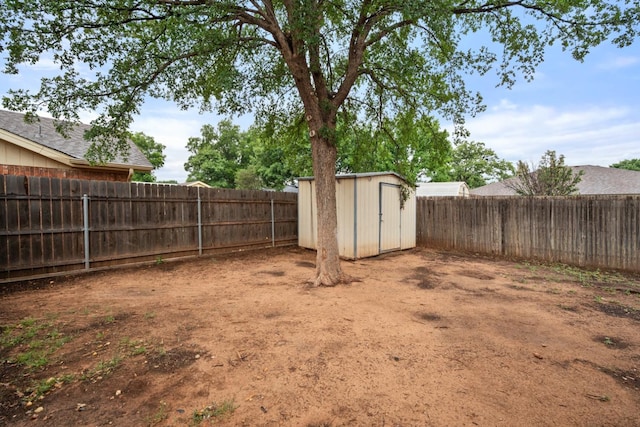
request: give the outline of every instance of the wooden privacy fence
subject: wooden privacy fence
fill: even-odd
[[[418,197],[417,202],[417,245],[500,255],[504,256],[564,263],[581,266],[640,271],[640,196],[628,196],[518,197],[441,198],[430,198]]]
[[[297,194],[273,192],[199,188],[186,186],[75,180],[52,178],[0,175],[0,283],[80,270],[103,268],[111,266],[247,249],[297,244]]]

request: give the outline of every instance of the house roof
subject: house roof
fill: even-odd
[[[469,188],[465,182],[429,182],[425,183],[419,183],[415,194],[420,197],[445,196],[469,196]]]
[[[581,181],[577,184],[578,194],[585,195],[610,194],[640,194],[640,172],[622,169],[604,167],[598,166],[585,165],[583,166],[572,166],[571,169],[576,173],[581,170],[584,171]],[[506,186],[505,183],[512,182],[517,178],[510,178],[507,180],[490,184],[471,190],[471,194],[477,196],[507,196],[517,194],[514,190]]]
[[[85,157],[90,144],[84,137],[84,133],[92,126],[83,124],[73,127],[68,133],[68,138],[55,131],[55,119],[39,117],[39,121],[32,123],[26,123],[24,114],[4,110],[0,110],[0,137],[27,150],[35,151],[47,157],[55,157],[57,161],[66,157],[70,166],[91,166]],[[151,164],[134,143],[129,141],[129,153],[126,159],[119,154],[113,161],[102,166],[110,167],[129,168],[147,171],[153,168]]]
[[[189,181],[181,184],[179,185],[194,187],[208,188],[212,188],[212,186],[202,181],[196,180],[198,181]]]

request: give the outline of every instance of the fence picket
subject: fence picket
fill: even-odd
[[[82,194],[89,195],[89,252],[91,268],[105,268],[111,266],[179,257],[198,255],[197,194],[203,195],[202,211],[203,221],[203,254],[272,246],[271,231],[272,222],[270,205],[273,198],[275,221],[275,246],[297,244],[297,194],[287,193],[211,189],[155,184],[71,180],[4,175],[0,179],[0,283],[43,276],[60,272],[84,269],[84,250]]]
[[[490,254],[499,254],[509,257],[567,263],[572,265],[640,271],[640,195],[622,196],[532,197],[435,198],[419,197],[417,201],[417,245]]]

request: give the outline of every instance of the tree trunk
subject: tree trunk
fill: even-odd
[[[312,84],[309,68],[305,61],[305,57],[288,52],[285,48],[283,54],[296,83],[303,104],[308,125],[312,151],[312,159],[315,182],[317,209],[317,240],[316,275],[312,282],[316,286],[334,286],[348,280],[341,270],[338,246],[337,227],[336,194],[336,181],[335,177],[337,154],[337,147],[335,141],[336,117],[336,107],[329,103],[326,85],[320,84],[321,90]]]
[[[317,239],[316,276],[313,282],[315,286],[333,286],[346,281],[341,269],[338,246],[337,231],[336,188],[335,167],[337,156],[337,148],[331,141],[314,134],[311,138],[317,209]]]

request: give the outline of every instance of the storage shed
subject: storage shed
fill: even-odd
[[[355,259],[372,256],[387,252],[416,247],[416,210],[415,191],[401,175],[391,172],[336,175],[336,188],[338,243],[340,256],[349,259]],[[315,181],[313,177],[299,178],[298,187],[298,205],[299,227],[298,232],[299,246],[311,249],[317,249],[317,208],[315,190]]]

